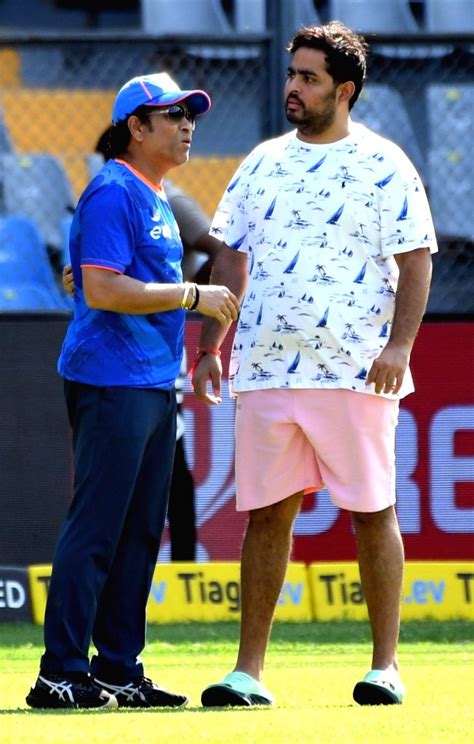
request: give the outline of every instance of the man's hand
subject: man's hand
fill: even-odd
[[[215,354],[209,353],[205,353],[198,361],[197,366],[195,366],[192,377],[192,383],[196,397],[200,401],[209,405],[218,405],[221,401],[221,387],[222,367],[220,357]],[[207,389],[207,384],[210,379],[212,386],[212,394],[208,394]]]
[[[212,285],[199,285],[199,302],[196,309],[201,313],[206,316],[214,318],[223,325],[226,325],[237,320],[240,308],[240,304],[237,298],[226,286]]]
[[[397,394],[401,387],[409,363],[410,355],[406,347],[401,347],[389,342],[378,357],[374,360],[366,380],[366,385],[375,384],[375,393],[380,394],[380,392]]]
[[[74,297],[74,288],[72,268],[72,264],[66,264],[63,270],[62,277],[62,281],[63,287],[65,291],[69,296]]]

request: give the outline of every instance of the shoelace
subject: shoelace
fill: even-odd
[[[39,675],[39,679],[46,685],[50,688],[49,693],[51,695],[56,693],[61,701],[65,701],[68,698],[71,703],[75,703],[72,691],[73,683],[64,681],[60,682],[54,682],[43,677]]]
[[[114,695],[123,695],[128,702],[131,702],[137,695],[140,699],[143,697],[139,688],[140,684],[145,680],[141,680],[138,684],[131,682],[126,685],[121,686],[108,683],[101,682],[100,680],[96,680],[96,682],[99,686],[103,686],[107,690],[112,691]]]

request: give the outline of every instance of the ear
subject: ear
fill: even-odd
[[[355,91],[355,85],[353,81],[346,81],[338,86],[339,96],[339,101],[344,101],[348,103],[352,97]]]
[[[143,123],[137,116],[133,115],[129,117],[127,124],[131,135],[134,140],[139,142],[143,141],[143,130],[145,125]]]

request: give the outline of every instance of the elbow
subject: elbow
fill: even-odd
[[[95,288],[89,287],[88,288],[84,287],[84,298],[88,308],[92,310],[108,310],[107,296],[102,293]]]

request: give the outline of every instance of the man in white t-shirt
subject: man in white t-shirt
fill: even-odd
[[[285,90],[286,114],[295,131],[259,145],[238,168],[219,206],[210,232],[223,241],[212,270],[212,282],[226,285],[243,300],[234,343],[229,377],[236,395],[236,475],[237,509],[250,512],[242,554],[242,613],[240,647],[235,668],[223,681],[205,689],[201,698],[204,706],[273,704],[272,694],[262,685],[263,666],[275,606],[284,578],[291,547],[292,527],[304,495],[326,485],[336,506],[351,512],[357,542],[359,567],[373,635],[372,669],[354,688],[354,700],[363,705],[402,703],[405,691],[398,672],[397,653],[404,554],[395,508],[395,436],[399,399],[414,390],[408,360],[426,305],[431,275],[431,254],[438,249],[424,189],[413,166],[397,146],[350,120],[350,112],[365,81],[367,46],[360,37],[336,21],[327,25],[301,29],[290,43],[291,60]],[[197,398],[211,405],[220,402],[221,368],[218,351],[228,329],[206,318],[193,382]]]

